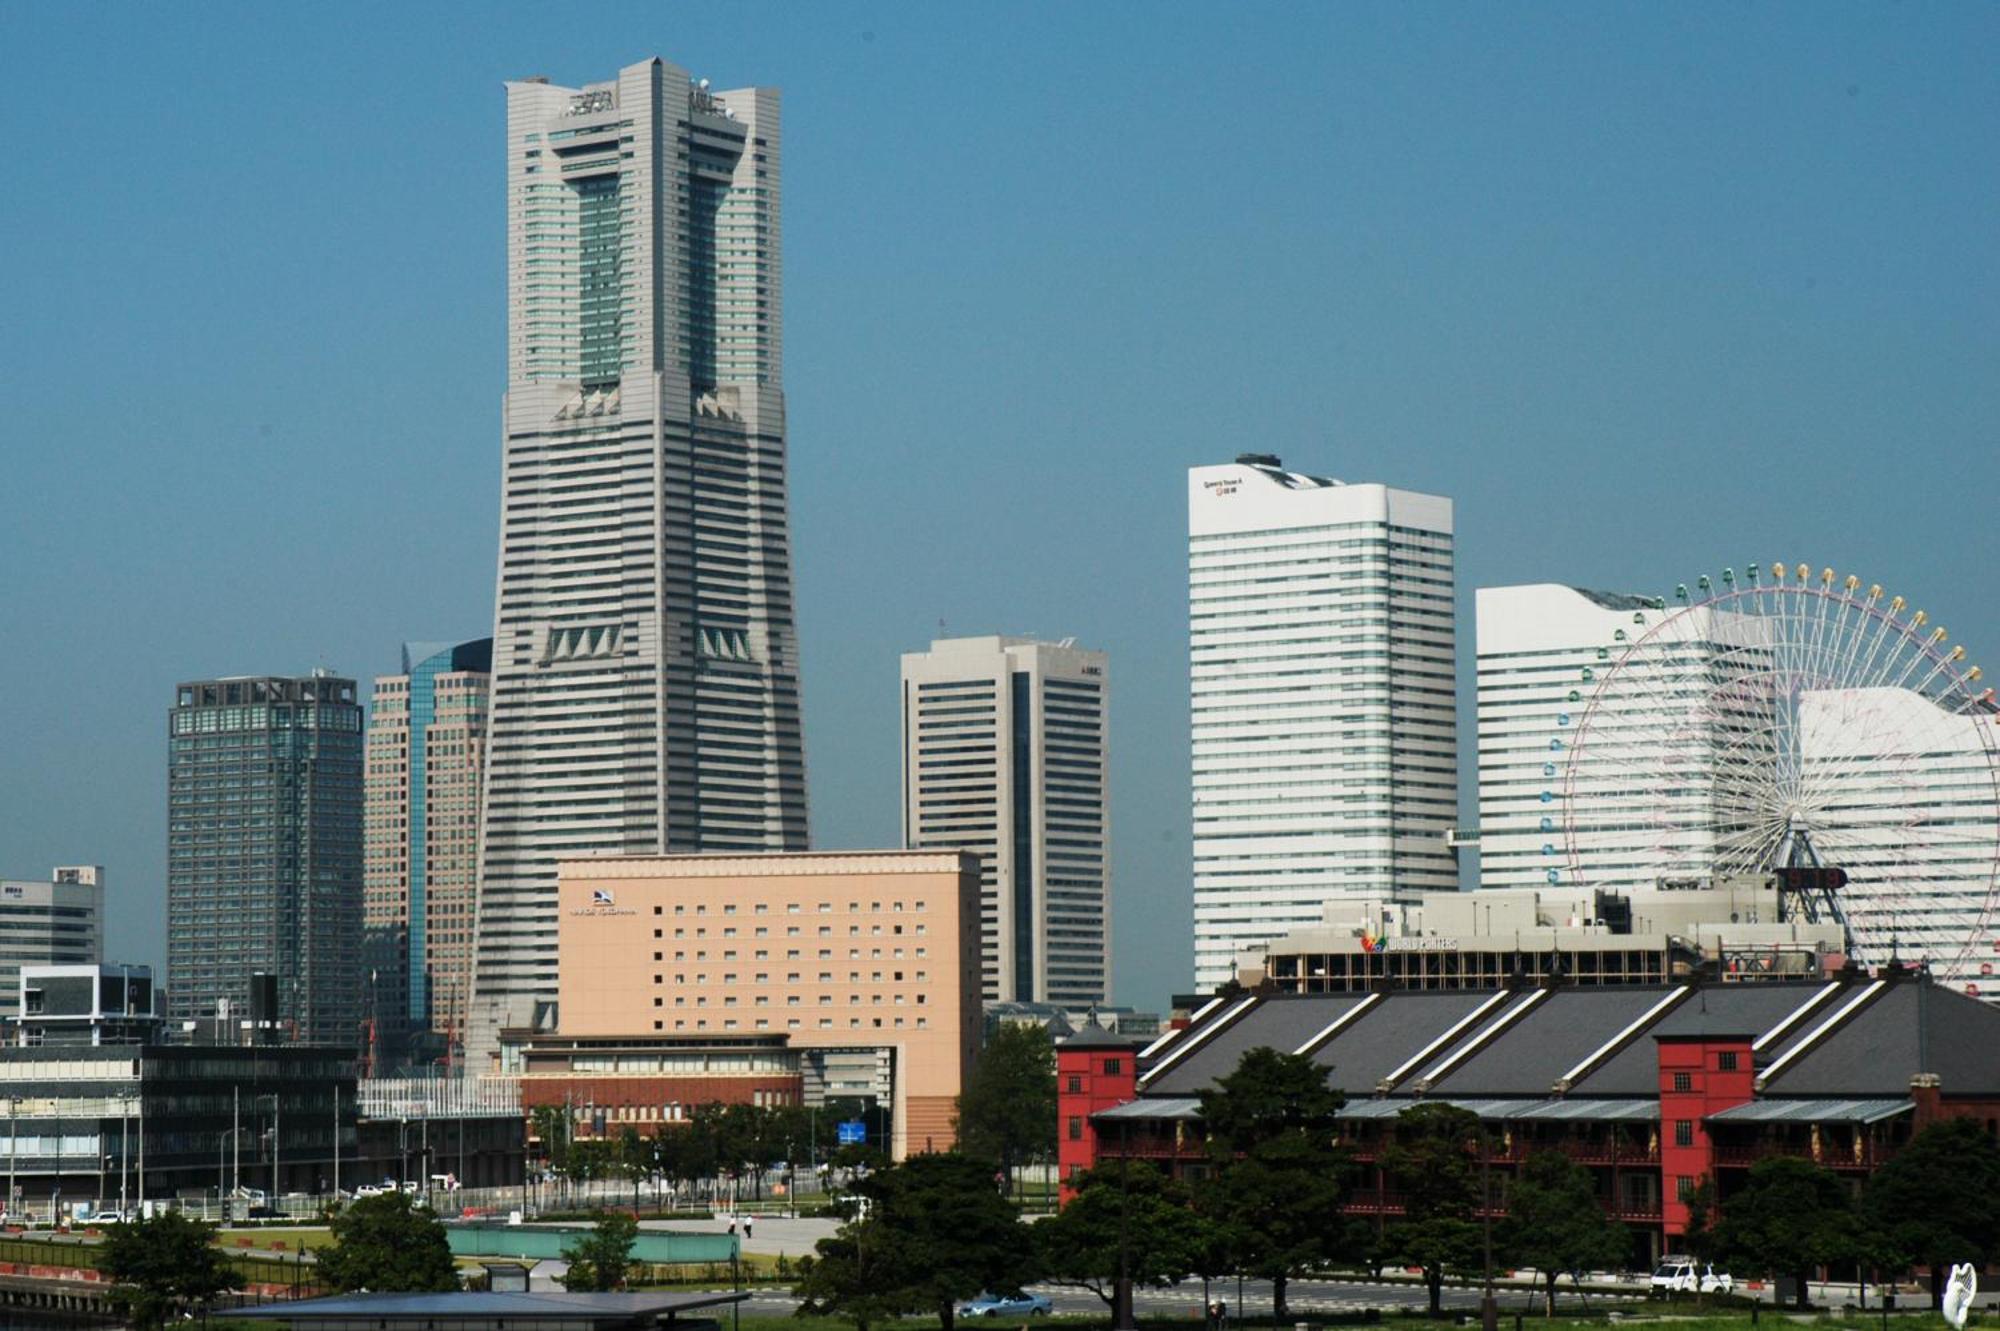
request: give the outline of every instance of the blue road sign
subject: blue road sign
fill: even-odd
[[[840,1145],[855,1144],[866,1144],[866,1127],[865,1122],[858,1120],[850,1120],[837,1123],[837,1140]]]

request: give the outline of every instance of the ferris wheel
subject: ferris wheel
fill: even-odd
[[[1974,993],[1995,989],[2000,945],[1992,930],[2000,891],[2000,707],[1961,646],[1901,598],[1833,570],[1775,564],[1679,588],[1673,601],[1646,602],[1578,672],[1550,743],[1545,803],[1560,800],[1563,869],[1549,869],[1549,881],[1605,889],[1685,885],[1743,875],[1776,875],[1784,917],[1840,926],[1849,958],[1870,969],[1895,961],[1920,965]]]

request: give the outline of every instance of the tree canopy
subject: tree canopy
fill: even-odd
[[[616,1211],[599,1211],[593,1229],[564,1247],[563,1256],[568,1266],[562,1277],[564,1288],[571,1292],[603,1292],[624,1287],[631,1264],[631,1252],[639,1229],[632,1215]]]
[[[1388,1229],[1388,1247],[1393,1254],[1422,1269],[1432,1316],[1440,1314],[1443,1278],[1448,1271],[1466,1271],[1481,1260],[1483,1231],[1478,1216],[1483,1194],[1478,1152],[1482,1140],[1480,1119],[1468,1110],[1440,1102],[1418,1104],[1398,1114],[1394,1141],[1382,1152],[1381,1163],[1404,1206],[1404,1218]]]
[[[224,1264],[221,1253],[212,1246],[216,1227],[173,1210],[145,1220],[111,1227],[99,1258],[99,1269],[116,1284],[111,1296],[138,1327],[155,1327],[205,1308],[217,1295],[241,1286],[240,1276]]]
[[[461,1288],[445,1231],[432,1210],[400,1190],[357,1199],[330,1222],[334,1245],[319,1252],[318,1265],[323,1281],[342,1291],[366,1290],[373,1292],[445,1292]]]
[[[1533,1267],[1545,1280],[1547,1315],[1554,1316],[1556,1285],[1561,1273],[1620,1266],[1626,1258],[1632,1244],[1624,1226],[1606,1216],[1599,1204],[1591,1171],[1557,1151],[1533,1153],[1523,1164],[1507,1195],[1507,1216],[1500,1239],[1512,1262]]]
[[[804,1315],[827,1314],[846,1318],[862,1328],[907,1313],[934,1313],[945,1331],[950,1331],[957,1302],[985,1291],[1011,1292],[1035,1277],[1033,1240],[1016,1207],[992,1185],[989,1163],[954,1153],[920,1155],[859,1180],[855,1190],[872,1202],[866,1216],[846,1224],[802,1263],[802,1276],[796,1288]]]
[[[1214,1170],[1196,1194],[1199,1211],[1226,1234],[1237,1265],[1244,1271],[1272,1281],[1275,1313],[1281,1319],[1287,1314],[1286,1289],[1288,1281],[1336,1257],[1344,1226],[1338,1222],[1347,1171],[1346,1156],[1334,1140],[1344,1096],[1327,1083],[1326,1070],[1307,1057],[1261,1047],[1245,1051],[1236,1069],[1200,1093],[1206,1146]]]
[[[957,1129],[959,1150],[968,1156],[992,1162],[1011,1175],[1014,1166],[1051,1157],[1055,1152],[1057,1133],[1056,1059],[1049,1033],[1043,1026],[1007,1023],[995,1030],[977,1057],[958,1101]]]
[[[1807,1283],[1812,1269],[1822,1264],[1846,1260],[1860,1249],[1852,1198],[1846,1186],[1832,1172],[1803,1159],[1776,1156],[1754,1164],[1743,1184],[1721,1202],[1719,1218],[1712,1224],[1710,1242],[1717,1258],[1735,1269],[1771,1276],[1788,1275],[1797,1281],[1797,1307],[1808,1307]]]
[[[1058,1214],[1031,1226],[1044,1279],[1090,1290],[1115,1311],[1121,1262],[1132,1283],[1150,1286],[1171,1285],[1200,1268],[1205,1225],[1190,1208],[1190,1195],[1185,1187],[1144,1162],[1108,1162],[1070,1181],[1076,1193]]]
[[[1984,1266],[2000,1255],[2000,1148],[1977,1120],[1960,1118],[1934,1123],[1920,1132],[1868,1180],[1862,1202],[1868,1228],[1883,1241],[1891,1264],[1904,1268],[1921,1263],[1931,1268],[1934,1303],[1942,1299],[1941,1273],[1958,1261]]]

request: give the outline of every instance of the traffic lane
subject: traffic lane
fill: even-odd
[[[1364,1281],[1299,1280],[1287,1283],[1288,1312],[1321,1311],[1355,1312],[1367,1309],[1427,1309],[1428,1293],[1421,1285]],[[1169,1288],[1139,1287],[1134,1290],[1134,1308],[1148,1313],[1200,1315],[1203,1288],[1198,1280]],[[1041,1284],[1029,1288],[1050,1298],[1057,1314],[1099,1316],[1108,1312],[1107,1305],[1090,1291],[1073,1287]],[[760,1316],[791,1316],[799,1301],[784,1289],[766,1287],[755,1290],[742,1306],[745,1314]],[[1251,1316],[1269,1315],[1271,1308],[1270,1282],[1244,1280],[1240,1297]],[[1445,1286],[1441,1302],[1448,1311],[1477,1310],[1481,1297],[1477,1288]],[[1539,1307],[1534,1291],[1517,1288],[1496,1290],[1503,1309]],[[1227,1303],[1232,1314],[1239,1313],[1237,1283],[1233,1280],[1211,1282],[1210,1297]],[[1574,1297],[1565,1293],[1560,1304],[1575,1303]]]

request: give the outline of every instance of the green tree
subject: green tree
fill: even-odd
[[[1287,1315],[1287,1283],[1336,1257],[1343,1228],[1337,1220],[1345,1189],[1347,1158],[1334,1139],[1344,1096],[1327,1084],[1326,1070],[1310,1058],[1261,1047],[1245,1051],[1236,1069],[1199,1094],[1207,1148],[1214,1170],[1197,1194],[1199,1208],[1232,1237],[1237,1268],[1272,1282],[1275,1315],[1281,1320]]]
[[[1771,1276],[1790,1276],[1797,1280],[1797,1307],[1808,1307],[1808,1280],[1814,1267],[1855,1257],[1859,1247],[1853,1200],[1846,1186],[1830,1171],[1803,1159],[1775,1156],[1755,1164],[1740,1188],[1722,1201],[1719,1218],[1711,1227],[1715,1256],[1735,1269]]]
[[[1478,1154],[1482,1129],[1477,1115],[1452,1105],[1434,1102],[1415,1105],[1398,1115],[1393,1142],[1382,1152],[1381,1162],[1404,1206],[1403,1219],[1390,1227],[1386,1236],[1390,1250],[1403,1260],[1421,1268],[1428,1294],[1430,1316],[1440,1316],[1443,1278],[1448,1271],[1465,1271],[1481,1260],[1483,1229],[1477,1218],[1483,1193]]]
[[[541,1158],[551,1173],[566,1174],[571,1133],[569,1119],[563,1106],[541,1105],[532,1109],[531,1118],[535,1136],[540,1146]]]
[[[221,1253],[212,1246],[216,1227],[171,1210],[138,1222],[113,1226],[106,1237],[98,1266],[116,1285],[111,1296],[137,1327],[156,1327],[205,1308],[216,1296],[240,1286],[241,1278],[224,1264]]]
[[[1150,1286],[1173,1285],[1201,1266],[1202,1223],[1191,1210],[1188,1190],[1147,1163],[1105,1163],[1071,1181],[1077,1193],[1057,1214],[1030,1227],[1036,1241],[1038,1264],[1047,1281],[1089,1289],[1116,1313],[1121,1269],[1132,1283]]]
[[[1599,1204],[1592,1172],[1557,1151],[1536,1152],[1524,1163],[1506,1197],[1507,1219],[1501,1230],[1501,1241],[1512,1262],[1534,1267],[1546,1281],[1546,1315],[1553,1317],[1557,1282],[1561,1273],[1612,1267],[1624,1262],[1632,1243],[1624,1226],[1606,1216]]]
[[[1053,1157],[1056,1148],[1057,1128],[1056,1066],[1054,1049],[1048,1031],[1043,1026],[1007,1023],[995,1029],[978,1056],[957,1103],[956,1127],[960,1152],[995,1164],[1012,1180],[1016,1166]]]
[[[2000,1148],[1975,1118],[1947,1119],[1924,1128],[1868,1180],[1863,1197],[1863,1212],[1868,1228],[1884,1243],[1888,1264],[1903,1270],[1917,1263],[1930,1267],[1933,1306],[1941,1306],[1944,1277],[1951,1265],[1962,1261],[1984,1267],[2000,1254]]]
[[[626,1125],[621,1131],[617,1141],[617,1156],[620,1173],[633,1184],[632,1204],[635,1211],[641,1204],[641,1184],[653,1169],[653,1153],[651,1147],[634,1126]]]
[[[318,1269],[325,1282],[342,1291],[401,1292],[444,1292],[461,1288],[444,1228],[430,1208],[401,1190],[358,1199],[330,1221],[334,1245],[318,1253]]]
[[[626,1282],[632,1262],[631,1251],[638,1233],[637,1220],[624,1212],[598,1211],[592,1230],[564,1247],[562,1256],[569,1265],[562,1277],[564,1288],[571,1292],[603,1292],[621,1288]]]
[[[910,1310],[904,1289],[881,1278],[904,1270],[908,1257],[894,1249],[897,1235],[880,1229],[871,1232],[872,1218],[862,1218],[846,1224],[833,1235],[817,1242],[815,1254],[800,1259],[794,1293],[800,1300],[796,1316],[836,1316],[852,1322],[859,1331],[867,1331]]]
[[[988,1163],[952,1153],[921,1155],[860,1180],[855,1190],[870,1200],[868,1212],[817,1246],[817,1256],[804,1262],[798,1287],[802,1315],[839,1315],[862,1327],[903,1313],[934,1313],[945,1331],[951,1331],[956,1303],[985,1291],[1006,1292],[1018,1289],[1035,1275],[1033,1241],[1028,1228],[1020,1223],[1018,1209],[992,1185]]]

